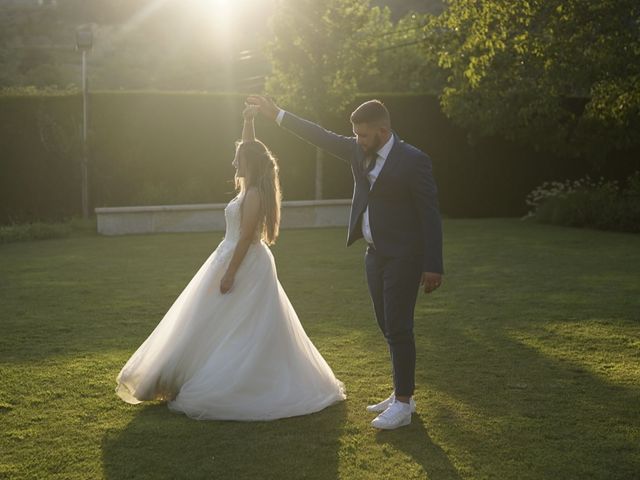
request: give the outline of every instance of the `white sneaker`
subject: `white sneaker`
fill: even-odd
[[[376,413],[380,413],[385,411],[395,400],[395,395],[393,392],[388,398],[384,400],[377,404],[367,406],[366,409],[369,412]],[[411,412],[415,414],[416,408],[416,404],[412,396],[410,400]]]
[[[371,423],[374,428],[389,430],[408,425],[411,423],[411,409],[410,405],[399,401],[395,401],[383,412],[374,419]]]

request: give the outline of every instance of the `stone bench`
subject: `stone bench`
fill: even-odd
[[[192,204],[185,205],[136,206],[124,207],[104,207],[95,209],[98,233],[104,235],[144,234],[151,233],[225,231],[224,208],[227,204]],[[286,201],[282,203],[281,217],[281,228],[314,228],[347,226],[351,199],[339,200],[295,201]]]

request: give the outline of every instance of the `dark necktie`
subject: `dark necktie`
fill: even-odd
[[[372,171],[376,164],[377,158],[377,154],[373,154],[365,157],[365,161],[367,162],[365,166],[365,174],[367,174]]]

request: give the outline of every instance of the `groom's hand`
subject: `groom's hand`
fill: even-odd
[[[280,109],[272,100],[262,96],[252,95],[247,98],[246,103],[249,105],[256,105],[261,113],[268,118],[275,121]]]
[[[421,283],[424,287],[424,293],[430,293],[440,287],[442,280],[442,275],[438,273],[426,272],[422,273]]]

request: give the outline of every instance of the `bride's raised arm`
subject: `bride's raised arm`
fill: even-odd
[[[242,142],[254,141],[255,137],[254,118],[258,114],[259,108],[254,105],[247,105],[243,111],[243,115],[244,121],[242,133]]]

